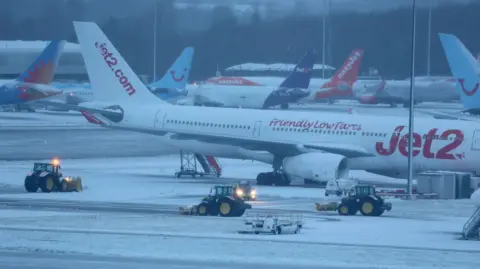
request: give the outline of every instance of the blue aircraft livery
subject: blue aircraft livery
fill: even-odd
[[[315,60],[315,50],[312,49],[306,52],[299,62],[284,81],[280,85],[277,89],[273,91],[266,99],[263,105],[264,109],[275,106],[280,105],[284,108],[290,103],[294,103],[303,98],[307,97],[310,93],[309,86]]]
[[[64,48],[65,41],[51,41],[47,46],[31,65],[16,80],[1,86],[0,87],[0,105],[21,104],[47,97],[60,94],[62,91],[53,89],[45,90],[36,90],[21,83],[36,84],[49,84],[52,82],[56,68],[58,64],[58,60]]]

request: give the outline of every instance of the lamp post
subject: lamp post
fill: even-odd
[[[414,120],[414,92],[415,60],[415,48],[416,26],[416,0],[412,0],[413,2],[412,12],[413,14],[412,29],[411,58],[411,65],[410,88],[410,95],[409,118],[409,123],[408,154],[408,194],[410,199],[414,198],[413,197],[412,190],[413,166],[413,158],[412,154],[413,144],[413,134],[414,128],[413,130]]]

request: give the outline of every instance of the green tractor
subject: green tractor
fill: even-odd
[[[234,184],[233,185],[233,193],[236,198],[245,200],[246,201],[255,201],[257,197],[256,196],[256,189],[251,186],[249,181],[239,181],[238,183]]]
[[[384,199],[376,195],[376,191],[374,187],[369,185],[358,185],[350,190],[347,197],[343,198],[337,209],[338,213],[341,215],[355,215],[359,210],[363,216],[381,216],[385,210],[390,211],[392,207],[391,203],[383,201]]]
[[[27,192],[36,192],[40,188],[42,192],[74,192],[81,192],[83,188],[82,181],[80,177],[73,177],[63,176],[60,170],[61,169],[59,163],[58,159],[53,159],[51,163],[34,163],[33,169],[27,175],[24,180],[24,187]]]
[[[221,185],[217,185],[212,187],[209,196],[203,198],[199,205],[197,206],[196,211],[197,215],[202,216],[215,216],[219,215],[223,217],[238,217],[243,215],[246,209],[250,209],[253,207],[248,204],[242,199],[234,195],[234,190],[233,186]]]

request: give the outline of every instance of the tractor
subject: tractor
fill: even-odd
[[[246,201],[252,201],[256,200],[256,189],[251,186],[249,181],[239,181],[238,183],[234,184],[233,185],[233,194],[236,198],[245,200]]]
[[[33,169],[29,172],[25,178],[24,182],[24,186],[27,192],[36,192],[40,188],[44,192],[72,192],[74,191],[79,192],[83,189],[82,185],[82,181],[80,177],[73,177],[63,176],[60,171],[61,167],[60,167],[58,159],[53,159],[51,163],[34,163]]]
[[[246,203],[243,199],[234,195],[234,187],[225,185],[217,185],[212,187],[209,196],[205,197],[196,208],[196,214],[200,216],[215,216],[219,215],[223,217],[238,217],[243,215],[246,209],[250,209],[253,207],[251,205]]]
[[[338,206],[337,210],[340,215],[355,215],[359,210],[363,216],[381,216],[385,210],[390,211],[392,207],[391,203],[383,201],[384,199],[376,195],[375,187],[368,185],[357,185],[348,192],[348,196],[343,198]]]

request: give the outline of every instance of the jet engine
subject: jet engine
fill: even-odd
[[[294,177],[316,181],[324,182],[331,180],[347,177],[349,170],[347,160],[344,156],[336,154],[315,152],[307,153],[291,157],[284,158],[282,165],[283,167],[283,171],[290,177]]]

